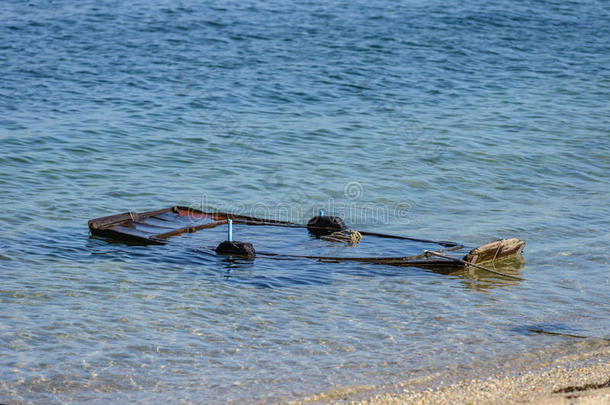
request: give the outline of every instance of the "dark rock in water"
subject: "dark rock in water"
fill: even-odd
[[[224,241],[218,245],[218,246],[215,250],[216,253],[243,256],[250,258],[254,258],[256,256],[256,252],[252,244],[248,242],[230,241]]]
[[[341,217],[331,216],[315,216],[309,220],[307,224],[307,228],[311,234],[317,237],[328,235],[334,232],[339,231],[343,231],[348,229]]]

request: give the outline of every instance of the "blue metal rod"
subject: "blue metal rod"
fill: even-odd
[[[232,241],[232,220],[230,219],[228,219],[228,241]]]

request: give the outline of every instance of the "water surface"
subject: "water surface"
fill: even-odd
[[[0,227],[0,399],[5,402],[158,402],[165,401],[224,402],[288,400],[335,387],[398,382],[406,375],[423,375],[478,362],[496,363],[511,353],[534,352],[571,339],[527,332],[536,325],[583,336],[609,337],[610,283],[608,274],[610,139],[610,9],[607,2],[521,1],[464,2],[319,1],[139,2],[0,2]],[[304,223],[320,208],[341,216],[355,229],[374,230],[421,238],[452,240],[475,246],[503,236],[526,239],[524,282],[512,282],[476,273],[440,274],[428,271],[361,264],[231,259],[189,248],[195,241],[150,247],[129,246],[89,237],[86,220],[125,211],[155,209],[176,204],[205,207]]]

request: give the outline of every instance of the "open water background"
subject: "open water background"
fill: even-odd
[[[609,337],[610,19],[608,1],[207,1],[0,1],[0,9],[0,402],[228,402],[288,400],[332,388],[369,384],[379,386],[450,369],[458,374],[474,363],[498,364],[513,354],[570,347],[571,339],[527,333],[528,326],[592,337]],[[524,282],[509,282],[479,274],[442,275],[428,271],[353,264],[229,260],[185,247],[186,236],[165,247],[133,247],[89,237],[87,219],[132,210],[154,209],[176,204],[210,207],[305,223],[319,208],[341,215],[355,228],[478,245],[497,238],[515,236],[526,240]]]

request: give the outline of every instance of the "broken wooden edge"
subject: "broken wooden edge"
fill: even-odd
[[[172,207],[139,213],[132,211],[119,214],[102,217],[94,219],[88,221],[88,225],[90,229],[102,229],[118,225],[124,222],[142,220],[154,216],[168,212],[173,212],[181,216],[195,218],[206,217],[210,217],[218,221],[230,219],[235,220],[248,225],[285,225],[299,227],[304,227],[304,226],[285,221],[258,218],[223,212],[206,212],[189,207],[179,206]]]
[[[139,213],[132,211],[93,219],[88,221],[88,226],[92,235],[105,237],[122,242],[134,244],[144,244],[161,245],[167,243],[167,238],[185,233],[190,233],[226,224],[228,219],[232,219],[234,223],[238,224],[253,225],[267,225],[304,228],[304,226],[284,221],[263,219],[259,218],[223,212],[205,212],[193,208],[181,206],[174,206],[172,207]],[[172,212],[180,216],[187,218],[199,219],[205,217],[212,219],[214,222],[198,225],[182,227],[146,237],[141,235],[124,231],[118,231],[111,228],[119,226],[124,226],[129,227],[130,223],[144,220],[168,212]]]
[[[153,237],[143,237],[138,235],[134,235],[128,234],[110,229],[98,228],[90,228],[92,235],[111,239],[115,241],[119,241],[126,244],[137,245],[164,245],[168,242],[166,240]]]
[[[461,259],[472,264],[479,264],[493,262],[496,260],[507,257],[521,254],[525,245],[525,241],[515,238],[503,239],[488,243],[472,250]]]

